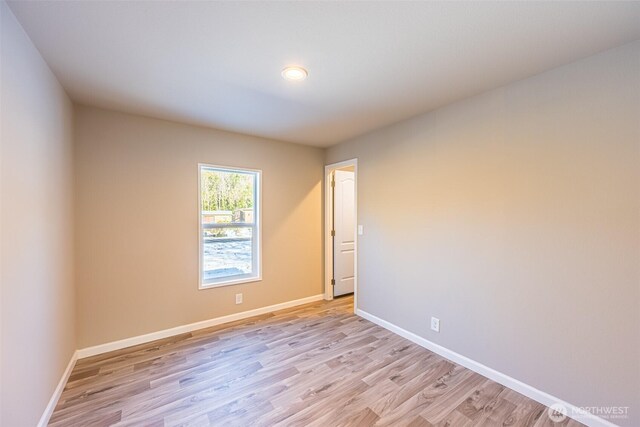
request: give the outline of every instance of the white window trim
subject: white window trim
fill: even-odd
[[[198,163],[198,205],[197,209],[198,217],[198,230],[199,260],[198,289],[202,290],[220,287],[260,281],[262,280],[262,175],[262,170],[242,167],[222,166],[203,163]],[[257,269],[257,274],[252,274],[249,276],[229,276],[230,280],[224,280],[211,283],[203,283],[203,245],[202,238],[203,234],[201,204],[201,174],[203,168],[219,169],[224,171],[239,172],[243,171],[256,173],[255,204],[255,228],[258,232],[252,237],[255,241],[254,246],[257,250],[257,255],[254,260],[254,269]]]

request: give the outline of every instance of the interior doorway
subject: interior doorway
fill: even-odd
[[[357,158],[325,166],[325,246],[326,250],[325,263],[325,299],[329,300],[344,295],[354,294],[354,310],[357,305],[357,238],[358,234],[357,213]]]

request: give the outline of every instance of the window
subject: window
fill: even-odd
[[[261,280],[260,253],[260,171],[199,165],[199,188],[200,200],[199,204],[200,242],[200,288],[206,288]]]

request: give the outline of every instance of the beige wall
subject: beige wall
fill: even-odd
[[[484,94],[328,149],[327,163],[358,157],[359,222],[367,232],[359,238],[359,308],[553,395],[579,406],[606,405],[631,406],[631,420],[613,420],[629,426],[640,424],[640,44],[636,42]],[[441,318],[441,333],[428,329],[431,315]]]
[[[1,138],[0,184],[1,188],[0,231],[1,249],[0,298],[1,346],[0,385],[2,390],[0,424],[7,427],[36,425],[76,348],[75,331],[73,268],[73,220],[72,105],[59,84],[3,0],[0,4],[1,24]]]
[[[92,108],[76,107],[76,154],[77,312],[78,341],[81,348],[322,293],[322,227],[321,186],[324,150]],[[262,245],[263,281],[203,290],[198,290],[198,162],[262,170]],[[234,305],[236,292],[244,293],[244,304]]]

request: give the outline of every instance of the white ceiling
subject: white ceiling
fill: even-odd
[[[10,6],[72,99],[80,103],[306,144],[326,146],[504,84],[640,38],[640,2],[320,2],[70,1],[13,1]],[[284,81],[279,73],[284,66],[293,64],[303,65],[310,72],[307,81],[295,83]]]

